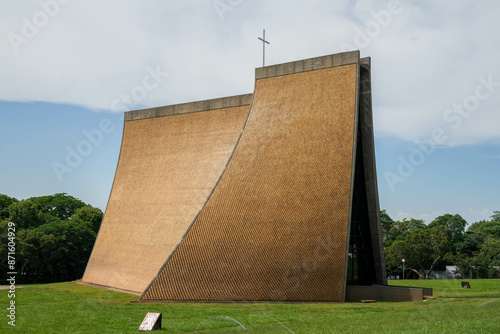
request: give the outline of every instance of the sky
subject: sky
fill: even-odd
[[[352,50],[360,50],[362,57],[372,57],[373,110],[380,205],[393,219],[416,218],[428,222],[445,213],[460,214],[470,224],[489,217],[500,208],[500,62],[500,4],[493,0],[474,1],[466,0],[447,1],[305,0],[185,0],[181,1],[81,0],[3,0],[0,5],[0,192],[19,199],[65,192],[105,211],[118,160],[122,135],[124,111],[249,93],[253,93],[255,68],[262,66],[262,44],[258,39],[266,28],[266,64],[271,65]]]

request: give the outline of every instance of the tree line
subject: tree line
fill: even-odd
[[[102,211],[71,196],[63,193],[46,196],[34,197],[21,201],[0,193],[0,277],[5,281],[8,270],[8,226],[10,221],[15,224],[16,257],[16,269],[19,273],[18,283],[58,282],[78,279],[82,277],[96,238],[103,216]],[[485,278],[498,277],[500,264],[500,211],[495,211],[490,220],[479,221],[467,227],[467,222],[459,215],[446,214],[438,217],[428,224],[421,220],[411,218],[395,221],[387,214],[386,210],[381,210],[381,223],[387,273],[391,275],[402,275],[402,259],[405,259],[406,278],[410,272],[415,277],[426,279],[434,272],[445,270],[446,265],[458,265],[457,271],[462,277]]]
[[[18,283],[33,283],[66,281],[78,279],[82,277],[96,238],[103,216],[102,211],[71,196],[64,193],[60,193],[52,195],[19,200],[0,193],[0,272],[3,281],[8,270],[7,252],[9,239],[7,234],[9,222],[15,223],[15,241],[16,245],[15,262]]]
[[[401,275],[403,267],[402,259],[405,259],[405,269],[422,279],[427,279],[434,271],[444,271],[447,264],[458,266],[456,273],[465,278],[491,278],[498,277],[500,265],[500,211],[495,211],[489,220],[482,220],[467,227],[467,222],[459,215],[446,214],[438,217],[428,224],[421,220],[411,218],[400,221],[395,221],[387,214],[386,210],[381,210],[382,235],[385,253],[386,265],[388,274]]]

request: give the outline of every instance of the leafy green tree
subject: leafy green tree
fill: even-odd
[[[457,246],[459,253],[456,260],[458,271],[463,277],[484,278],[492,278],[498,276],[498,271],[495,267],[500,266],[500,222],[494,214],[491,221],[485,220],[472,224],[464,235],[463,241]]]
[[[401,221],[394,221],[388,214],[385,210],[381,210],[380,214],[382,229],[382,237],[385,248],[390,245],[399,238],[403,238],[411,231],[415,229],[424,228],[425,226],[424,221],[412,218],[408,219],[405,218]]]
[[[103,218],[103,212],[99,209],[88,205],[80,208],[76,210],[72,218],[75,221],[89,222],[94,232],[98,232],[101,223]]]
[[[500,266],[500,239],[495,237],[489,236],[484,242],[481,246],[480,256],[488,261],[490,267],[491,266]]]
[[[494,278],[498,277],[498,270],[497,266],[492,265],[491,254],[479,254],[478,256],[470,257],[466,257],[460,258],[456,261],[457,267],[456,273],[460,275],[465,278]],[[500,247],[497,240],[497,244],[493,247]]]
[[[30,198],[31,202],[36,205],[41,215],[43,215],[47,220],[47,215],[58,218],[62,220],[67,219],[72,217],[76,210],[85,206],[85,203],[80,200],[73,197],[64,193],[59,193],[47,196],[35,197]]]
[[[422,220],[411,218],[409,219],[405,218],[401,221],[394,221],[391,228],[390,233],[393,240],[396,240],[404,238],[411,232],[418,229],[422,229],[426,227],[424,221]]]
[[[59,259],[55,258],[58,248],[57,241],[54,235],[45,233],[34,229],[23,229],[18,234],[18,262],[21,266],[21,271],[35,282],[46,281],[54,276],[54,268],[57,264]]]
[[[492,221],[500,221],[500,211],[494,211],[494,213],[491,217]]]
[[[8,221],[4,220],[6,221],[0,221],[0,271],[1,273],[5,273],[9,271],[7,267],[8,255]]]
[[[0,220],[3,220],[8,218],[10,214],[9,211],[9,206],[14,203],[18,202],[18,200],[16,199],[3,194],[0,194]]]
[[[71,221],[61,221],[59,222],[54,222],[40,226],[38,230],[45,233],[54,235],[58,244],[58,252],[57,257],[60,261],[57,265],[57,271],[62,275],[60,280],[71,280],[79,278],[83,275],[85,268],[89,258],[96,238],[96,234],[92,229],[91,225],[87,222]]]
[[[413,219],[415,218],[406,219],[406,218],[401,221],[395,221],[391,219],[384,209],[381,213],[381,220],[383,225],[382,229],[383,233],[383,238],[384,248],[386,256],[386,268],[388,273],[400,272],[402,269],[401,263],[401,259],[397,260],[395,258],[392,262],[387,256],[389,249],[392,244],[398,240],[404,240],[407,235],[411,232],[415,230],[422,229],[426,227],[423,220]]]
[[[484,242],[484,239],[490,236],[493,237],[500,238],[500,220],[494,220],[488,221],[482,220],[484,221],[477,222],[471,225],[467,230],[467,234],[476,236],[478,243]]]
[[[434,219],[428,226],[431,227],[442,226],[446,227],[450,229],[452,233],[452,240],[453,244],[457,244],[463,240],[463,234],[467,225],[467,223],[461,216],[457,214],[453,215],[449,214],[445,214]]]
[[[393,240],[391,233],[391,229],[394,222],[393,220],[386,211],[385,209],[380,211],[380,215],[382,231],[382,237],[384,245],[390,241],[392,242]]]
[[[14,203],[9,206],[9,220],[16,224],[17,229],[35,228],[43,222],[40,216],[36,205],[29,200],[23,200]]]
[[[469,227],[464,235],[463,240],[457,247],[460,254],[470,257],[477,256],[479,253],[482,246],[488,238],[500,239],[500,221],[493,220],[489,221],[483,220],[473,224]]]
[[[19,283],[64,281],[77,279],[82,276],[96,238],[96,232],[99,228],[103,216],[102,211],[66,194],[56,194],[48,196],[34,197],[26,200],[18,201],[7,196],[0,194],[0,212],[4,212],[2,217],[9,218],[4,220],[0,219],[0,278],[5,278],[6,271],[7,229],[8,220],[16,223],[17,248],[16,260],[21,274],[18,278]],[[8,215],[5,209],[8,204]]]
[[[397,239],[393,244],[386,248],[386,262],[391,266],[400,267],[403,258],[408,269],[416,273],[421,279],[426,279],[433,271],[446,254],[452,250],[452,245],[451,240],[452,236],[452,232],[449,228],[442,226],[434,226],[436,227],[417,228],[413,229],[403,238]]]

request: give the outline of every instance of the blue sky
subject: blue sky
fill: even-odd
[[[265,27],[270,44],[267,49],[267,64],[274,64],[355,49],[372,58],[372,70],[377,168],[381,206],[395,219],[420,218],[427,222],[444,213],[459,213],[470,223],[487,218],[500,207],[500,109],[500,71],[498,61],[500,49],[500,5],[495,1],[380,1],[376,0],[342,1],[268,1],[222,0],[150,1],[146,2],[109,0],[105,2],[69,0],[16,1],[6,0],[0,4],[0,65],[2,76],[0,88],[0,192],[19,198],[66,192],[104,210],[111,188],[120,148],[123,123],[123,111],[253,92],[254,69],[262,63],[262,47],[257,38]]]

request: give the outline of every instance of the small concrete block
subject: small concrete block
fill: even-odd
[[[377,303],[377,300],[360,300],[361,303]]]
[[[154,111],[154,117],[160,117],[164,116],[165,110],[164,108],[155,108]]]
[[[295,62],[295,63],[294,67],[295,65],[294,73],[299,73],[304,72],[304,62],[302,61],[298,61],[300,62]]]
[[[371,64],[371,57],[365,57],[360,59],[360,64],[362,65],[366,65],[370,66]]]
[[[285,68],[285,74],[292,74],[296,73],[295,68],[295,63],[288,63],[284,65],[286,66],[286,70]]]
[[[347,52],[340,54],[342,64],[344,65],[348,64],[357,63],[359,62],[359,51],[354,51],[352,52]]]
[[[232,103],[231,99],[220,99],[220,105],[221,107],[219,108],[227,108],[231,107],[231,101]]]
[[[171,107],[172,111],[172,115],[176,115],[179,114],[180,109],[178,105],[172,105]]]
[[[329,68],[333,67],[333,57],[331,56],[327,56],[323,57],[322,63],[325,68]]]
[[[141,332],[151,331],[156,330],[160,330],[162,326],[162,313],[160,313],[148,312],[145,317],[140,326],[138,330]]]
[[[206,111],[207,110],[211,110],[212,106],[211,102],[209,100],[207,101],[202,101],[200,106],[200,110]]]
[[[319,70],[327,67],[325,63],[325,58],[313,58],[311,62],[312,70]]]
[[[303,66],[304,71],[311,71],[315,69],[314,66],[314,59],[309,59],[304,61],[304,68]]]
[[[203,105],[203,101],[199,101],[197,102],[186,104],[183,106],[184,112],[182,113],[188,113],[204,111]]]
[[[269,66],[271,67],[266,67],[266,78],[275,77],[276,75],[276,66]]]
[[[256,80],[265,78],[266,72],[265,68],[263,67],[259,68],[256,68],[255,73]]]
[[[342,65],[342,59],[340,54],[335,54],[331,57],[333,57],[332,62],[333,62],[333,66],[338,66]]]
[[[282,76],[286,74],[287,74],[286,71],[286,64],[282,64],[280,65],[276,65],[276,75],[278,76]]]

